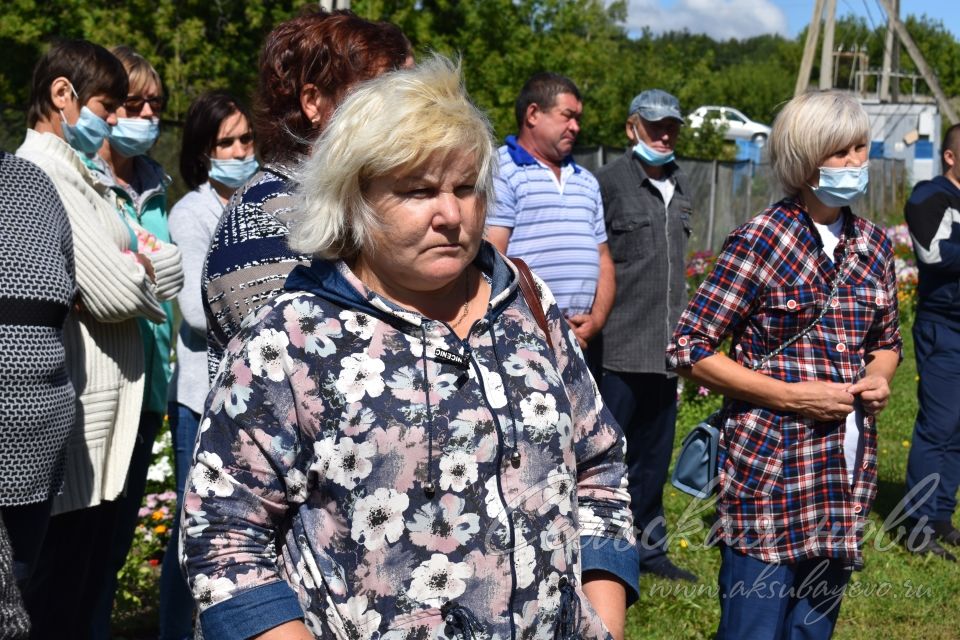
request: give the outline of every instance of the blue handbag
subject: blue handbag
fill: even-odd
[[[718,473],[718,452],[723,410],[718,410],[694,427],[684,439],[671,478],[671,484],[681,491],[699,499],[706,499],[714,492]]]

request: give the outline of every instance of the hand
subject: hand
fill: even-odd
[[[141,253],[135,253],[134,255],[137,261],[142,265],[145,270],[147,275],[151,281],[151,282],[156,283],[156,276],[154,268],[149,258],[145,255]]]
[[[156,252],[160,249],[159,240],[154,234],[150,233],[143,229],[138,228],[136,231],[138,242],[138,250],[143,252],[150,253]]]
[[[875,374],[866,376],[848,388],[848,392],[856,396],[859,396],[866,414],[875,415],[882,411],[886,406],[888,402],[890,394],[890,390],[889,385],[885,377]]]
[[[573,323],[572,318],[565,316],[565,319],[573,331],[578,344],[581,350],[585,350],[587,346],[586,340],[585,340],[578,334],[578,330],[579,326]]]
[[[812,381],[789,384],[790,396],[785,407],[806,417],[819,421],[833,421],[845,419],[854,409],[854,398],[851,385],[840,383]]]
[[[586,344],[598,333],[601,327],[594,319],[591,314],[578,314],[566,319],[573,329],[582,349],[586,348]]]

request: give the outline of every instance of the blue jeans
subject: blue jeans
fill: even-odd
[[[917,396],[919,406],[907,465],[906,490],[910,498],[907,505],[911,518],[918,519],[925,516],[932,521],[950,522],[957,505],[956,496],[960,481],[960,395],[956,392],[960,384],[960,332],[945,325],[924,320],[917,320],[913,329],[915,352],[919,380]]]
[[[177,492],[177,515],[174,519],[169,544],[163,559],[160,583],[160,640],[179,640],[193,637],[194,600],[182,573],[179,563],[178,546],[183,494],[187,475],[191,462],[199,424],[200,416],[182,404],[171,403],[168,410],[175,460],[175,472]]]
[[[715,640],[826,640],[831,637],[835,626],[843,593],[851,573],[840,561],[824,558],[811,559],[795,564],[770,564],[746,555],[725,545],[720,545],[722,562],[718,577],[721,617]]]

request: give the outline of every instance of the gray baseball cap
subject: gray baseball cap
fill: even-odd
[[[664,91],[657,89],[651,89],[642,92],[632,99],[627,117],[637,112],[643,119],[653,122],[668,118],[672,118],[681,122],[685,122],[681,114],[679,101],[676,97]]]

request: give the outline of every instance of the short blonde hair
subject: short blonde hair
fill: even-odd
[[[129,95],[139,95],[149,83],[155,82],[159,96],[163,97],[163,86],[159,75],[155,68],[142,56],[127,45],[117,45],[110,50],[121,62],[128,73]]]
[[[795,97],[786,104],[774,121],[768,147],[774,173],[788,196],[796,196],[825,159],[837,151],[868,140],[870,129],[868,116],[858,101],[852,96],[834,91],[804,93]]]
[[[471,155],[478,173],[475,185],[481,217],[493,201],[494,144],[489,120],[470,101],[463,86],[460,66],[441,56],[436,55],[412,69],[391,72],[361,84],[338,108],[300,172],[295,218],[289,238],[290,247],[300,253],[328,259],[349,258],[370,247],[370,232],[380,223],[364,193],[370,180],[398,171],[413,171],[430,160],[457,154]]]

